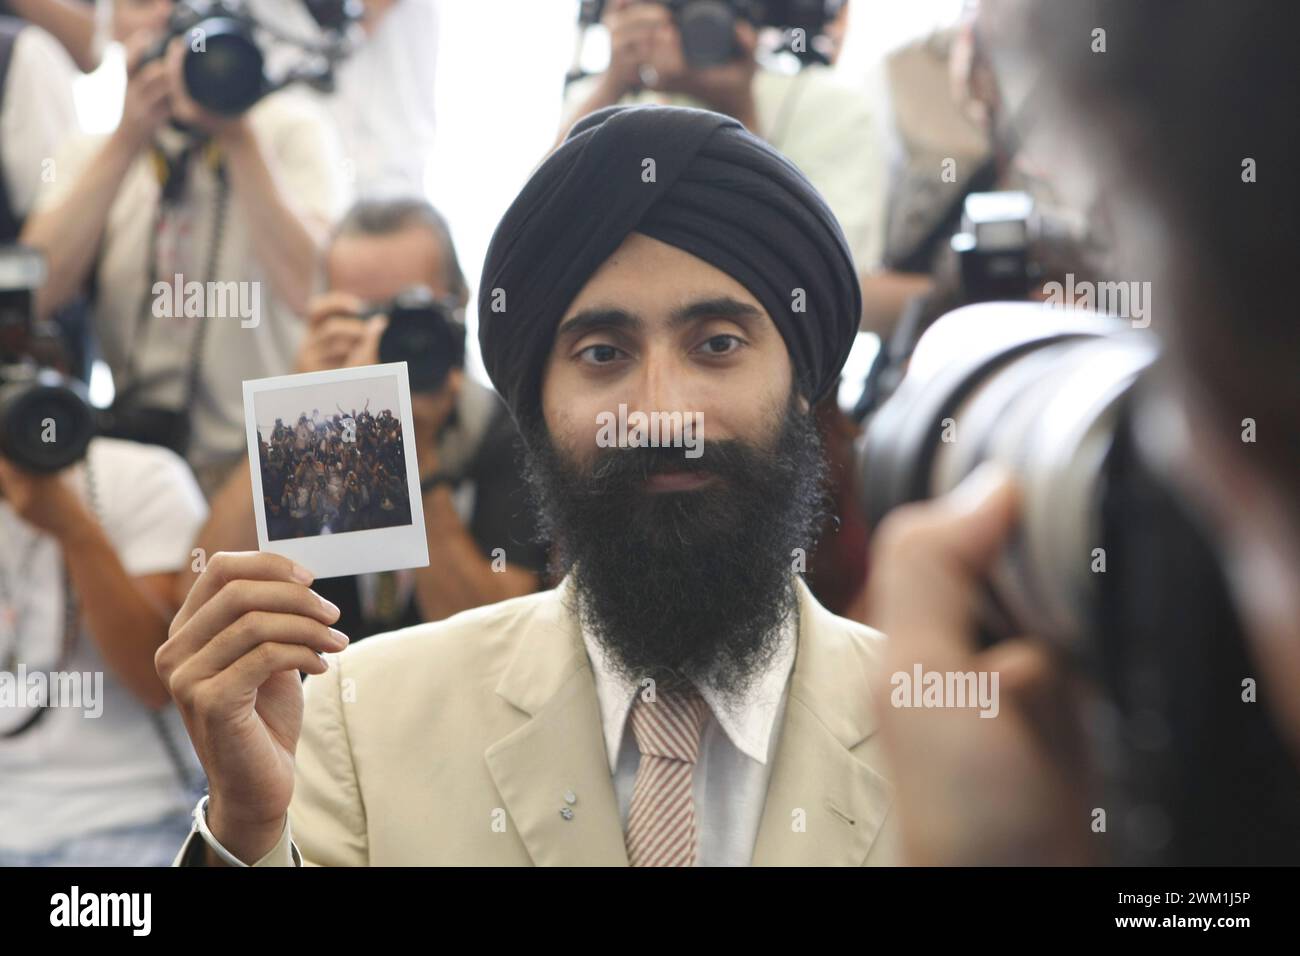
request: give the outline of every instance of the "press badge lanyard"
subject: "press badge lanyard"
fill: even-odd
[[[150,226],[148,253],[148,278],[141,302],[136,311],[135,324],[130,338],[120,395],[125,402],[140,385],[135,358],[147,340],[153,315],[153,289],[160,280],[159,241],[168,212],[176,207],[184,196],[188,179],[190,159],[199,151],[216,178],[216,198],[203,284],[216,278],[228,206],[229,188],[228,174],[216,143],[206,142],[187,146],[174,161],[156,144],[152,147],[149,159],[161,191]],[[202,353],[209,317],[203,315],[191,340],[183,398],[178,411],[191,409],[198,387]]]

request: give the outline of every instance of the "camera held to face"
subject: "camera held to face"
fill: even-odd
[[[785,47],[802,59],[825,62],[827,58],[817,50],[813,41],[824,33],[826,25],[840,9],[844,0],[657,0],[670,8],[681,38],[682,51],[686,62],[693,69],[720,65],[736,58],[738,52],[735,41],[736,22],[743,18],[759,28],[768,27],[780,29],[786,34]],[[579,26],[585,27],[599,22],[605,8],[605,0],[584,0],[580,7]]]
[[[45,279],[45,261],[39,252],[20,246],[0,246],[0,455],[26,471],[37,473],[56,473],[81,459],[95,430],[94,415],[82,384],[57,370],[62,361],[62,344],[49,323],[37,323],[33,316],[33,295]]]
[[[256,19],[243,0],[177,0],[162,38],[143,58],[142,63],[162,58],[172,41],[181,37],[186,45],[182,69],[187,93],[197,104],[210,112],[225,116],[239,116],[265,96],[293,82],[304,82],[324,91],[333,90],[334,66],[350,52],[345,36],[362,11],[358,0],[310,0],[304,5],[325,34],[325,42],[317,44],[281,34]],[[266,54],[272,41],[280,41],[297,49],[302,62],[281,76],[273,77],[266,71]]]
[[[388,317],[388,324],[380,338],[378,359],[380,363],[407,362],[411,392],[419,394],[435,392],[441,388],[453,368],[462,368],[464,363],[465,331],[463,324],[456,318],[454,307],[446,301],[438,299],[429,288],[417,284],[397,294],[391,302],[372,308],[365,317],[383,314]]]

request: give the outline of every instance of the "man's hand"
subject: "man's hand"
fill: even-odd
[[[64,479],[64,473],[39,475],[22,470],[6,459],[0,457],[0,493],[23,521],[53,536],[61,542],[67,542],[80,530],[94,520],[80,498]]]
[[[170,627],[168,639],[155,654],[155,668],[176,702],[210,783],[209,824],[216,839],[240,859],[253,864],[278,842],[293,791],[294,755],[302,724],[304,700],[298,671],[321,675],[328,667],[318,654],[343,650],[349,639],[329,625],[338,619],[339,609],[309,590],[312,574],[281,555],[251,552],[219,553],[211,557]]]
[[[679,31],[671,19],[668,24],[655,31],[649,65],[647,87],[658,91],[680,93],[693,97],[710,109],[737,118],[749,129],[757,134],[757,114],[753,91],[753,82],[757,67],[755,56],[758,35],[752,25],[742,19],[737,22],[735,34],[737,52],[734,58],[718,65],[692,68],[686,63]]]
[[[443,385],[433,394],[413,394],[411,398],[413,425],[416,443],[417,457],[420,477],[423,481],[438,470],[439,462],[436,450],[439,436],[455,408],[463,382],[463,372],[459,369],[452,369]]]
[[[160,126],[172,116],[171,98],[172,80],[165,60],[153,60],[142,65],[140,61],[145,53],[158,40],[155,34],[140,31],[126,41],[126,59],[128,70],[128,79],[122,114],[117,133],[135,152],[148,143]]]
[[[299,351],[296,372],[320,371],[378,363],[378,340],[387,324],[386,316],[375,316],[366,321],[357,320],[366,310],[366,304],[356,296],[338,291],[330,291],[314,297],[308,305],[308,329]]]
[[[699,100],[711,109],[733,116],[756,133],[756,113],[752,88],[756,65],[757,33],[752,25],[742,19],[736,23],[737,56],[733,60],[711,67],[691,68],[686,61],[680,35],[671,11],[665,5],[637,0],[618,0],[610,5],[602,21],[610,32],[611,61],[601,81],[601,89],[612,103],[627,93],[642,87],[661,92],[686,94]]]
[[[655,33],[665,25],[671,25],[671,13],[664,5],[639,0],[610,0],[601,21],[610,34],[610,62],[600,81],[600,88],[609,102],[617,102],[622,96],[642,87],[641,67],[649,63],[654,53],[653,44]]]
[[[880,525],[872,561],[871,614],[888,641],[875,697],[883,739],[894,778],[905,852],[909,863],[930,865],[1069,864],[1095,862],[1087,792],[1086,749],[1078,718],[1075,690],[1046,646],[1032,639],[1017,639],[983,651],[976,646],[975,623],[982,584],[1013,525],[1018,511],[1018,491],[1003,473],[985,465],[947,498],[899,509]],[[919,662],[923,673],[986,672],[999,675],[997,716],[983,719],[977,709],[893,707],[893,674],[911,675]]]

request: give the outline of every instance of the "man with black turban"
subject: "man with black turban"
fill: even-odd
[[[810,407],[834,386],[858,326],[859,294],[850,256],[833,214],[798,169],[732,119],[696,109],[645,107],[606,109],[583,120],[536,171],[498,226],[483,270],[479,321],[483,360],[525,436],[534,493],[566,575],[556,588],[365,642],[342,653],[331,622],[287,559],[269,554],[217,555],[197,582],[158,659],[211,777],[211,805],[178,860],[193,863],[723,865],[888,863],[895,858],[890,789],[881,773],[870,688],[882,636],[821,608],[798,575],[822,508],[824,468]],[[286,667],[310,672],[299,742],[296,677]],[[248,622],[249,610],[276,610],[274,621]]]

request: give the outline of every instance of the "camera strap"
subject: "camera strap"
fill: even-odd
[[[156,145],[150,154],[160,187],[160,195],[152,217],[147,255],[148,269],[145,287],[128,346],[122,384],[117,401],[126,406],[141,385],[136,360],[148,337],[153,316],[153,289],[160,280],[159,241],[167,214],[184,198],[191,163],[200,152],[213,170],[216,181],[215,202],[203,279],[203,285],[217,277],[229,203],[229,176],[215,144],[207,141],[188,147],[174,160]],[[210,317],[205,315],[200,320],[191,341],[187,360],[184,393],[177,411],[188,414],[196,397],[201,369],[202,353]]]

